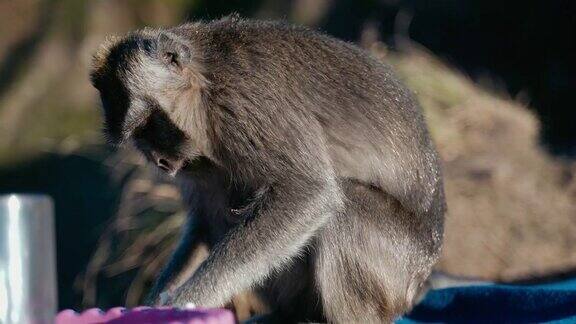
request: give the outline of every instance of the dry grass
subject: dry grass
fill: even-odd
[[[449,214],[447,218],[444,254],[439,267],[447,272],[499,280],[507,280],[576,268],[576,250],[572,248],[576,242],[576,183],[573,179],[575,166],[552,158],[538,144],[539,122],[525,107],[510,100],[500,99],[478,87],[469,80],[423,52],[416,52],[410,55],[391,57],[398,71],[418,96],[424,108],[432,133],[442,157]]]
[[[126,293],[125,305],[130,306],[138,305],[148,285],[164,265],[175,245],[178,231],[183,227],[186,213],[182,207],[180,200],[180,195],[176,187],[160,174],[151,170],[143,165],[142,160],[138,156],[124,152],[107,161],[118,177],[118,181],[124,182],[120,203],[120,208],[116,216],[103,234],[96,250],[84,274],[77,284],[84,294],[83,305],[88,306],[95,305],[98,291],[97,287],[98,277],[111,278],[130,271],[137,269],[136,273]]]

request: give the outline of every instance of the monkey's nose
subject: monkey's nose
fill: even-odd
[[[159,168],[165,171],[170,172],[172,169],[172,164],[167,160],[163,158],[158,158],[160,159],[157,159],[156,163]]]
[[[183,164],[183,160],[175,159],[169,159],[164,157],[154,156],[153,159],[155,163],[158,167],[172,176],[175,176],[177,172],[181,169]]]

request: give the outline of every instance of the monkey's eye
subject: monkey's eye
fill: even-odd
[[[179,67],[178,55],[176,53],[172,52],[166,52],[164,53],[163,54],[163,58],[166,63],[172,65]]]

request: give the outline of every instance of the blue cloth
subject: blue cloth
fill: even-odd
[[[507,285],[495,284],[476,286],[456,287],[434,290],[428,293],[425,298],[411,313],[396,321],[399,324],[424,323],[559,323],[576,323],[576,278],[569,280],[547,284],[533,285]]]

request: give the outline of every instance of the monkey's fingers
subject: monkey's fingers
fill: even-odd
[[[170,298],[170,293],[167,291],[165,291],[159,294],[159,298],[156,304],[160,306],[165,306],[169,305],[167,304]]]
[[[168,306],[177,308],[188,309],[193,309],[197,308],[196,303],[192,302],[187,296],[187,294],[180,293],[178,290],[171,292],[166,291],[160,294],[160,306]]]

